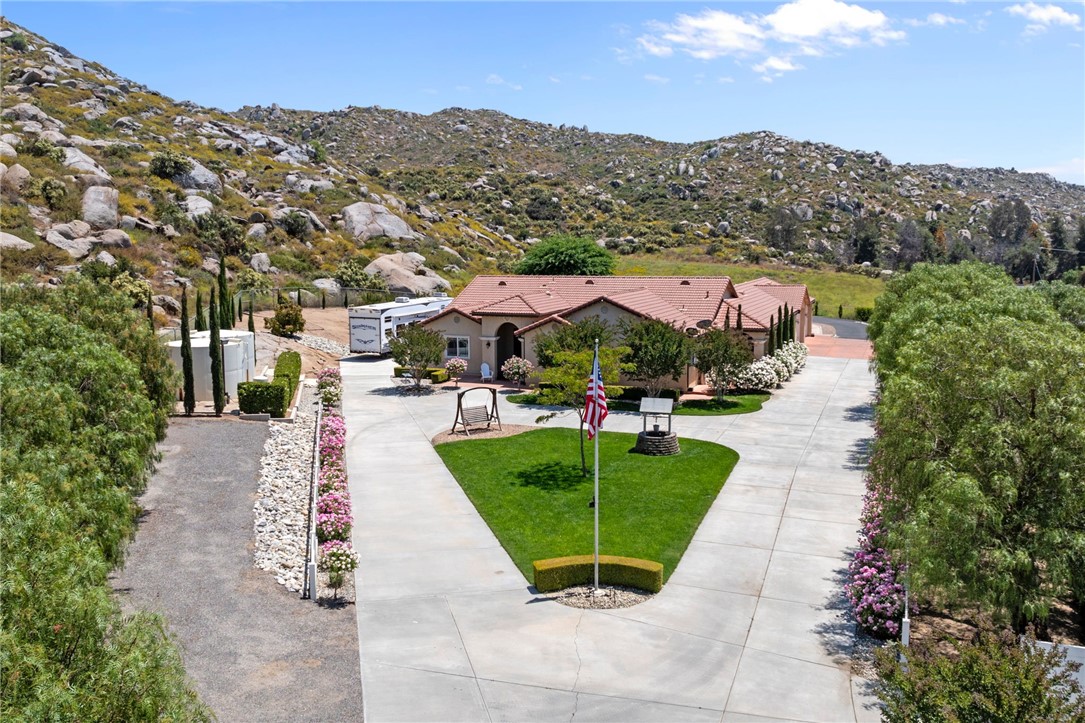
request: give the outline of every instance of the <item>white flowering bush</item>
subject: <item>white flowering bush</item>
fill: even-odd
[[[735,384],[737,388],[745,390],[768,391],[777,387],[780,381],[776,371],[776,367],[767,361],[768,357],[763,357],[748,366],[736,375]]]
[[[784,382],[790,379],[791,375],[791,371],[786,363],[775,355],[767,355],[758,360],[764,362],[772,368],[776,375],[779,382]]]
[[[775,352],[773,356],[783,362],[788,368],[792,375],[804,367],[807,359],[808,351],[806,345],[793,341],[787,343]]]

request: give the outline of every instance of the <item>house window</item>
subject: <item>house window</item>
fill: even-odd
[[[470,357],[469,346],[469,337],[451,336],[453,337],[446,337],[446,350],[445,354],[446,358],[452,358],[457,357],[466,359]]]

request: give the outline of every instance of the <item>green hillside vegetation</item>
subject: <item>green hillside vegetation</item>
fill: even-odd
[[[46,291],[9,285],[4,288],[0,328],[5,343],[0,354],[0,398],[4,419],[0,508],[4,532],[2,540],[3,580],[0,594],[0,706],[9,720],[207,720],[211,717],[188,686],[178,650],[159,616],[140,612],[124,617],[108,586],[107,573],[123,560],[125,544],[134,532],[137,509],[134,497],[144,489],[173,399],[174,375],[168,356],[124,294],[85,282]]]

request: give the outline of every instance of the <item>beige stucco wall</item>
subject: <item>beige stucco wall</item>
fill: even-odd
[[[484,360],[483,356],[484,346],[480,338],[480,324],[458,313],[453,313],[430,322],[425,326],[440,333],[447,338],[451,336],[468,337],[470,354],[467,358],[468,366],[467,374],[478,375],[481,364]],[[443,356],[441,364],[448,358]]]

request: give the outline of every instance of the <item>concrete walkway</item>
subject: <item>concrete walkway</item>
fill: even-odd
[[[357,575],[359,636],[366,721],[610,720],[727,721],[745,720],[878,721],[876,703],[847,669],[854,628],[843,611],[841,581],[858,528],[865,449],[871,434],[869,397],[874,384],[865,361],[815,357],[755,415],[674,418],[679,435],[719,442],[739,451],[740,460],[663,591],[649,602],[620,611],[578,611],[536,596],[427,441],[452,425],[456,395],[446,392],[419,398],[400,397],[389,389],[390,361],[343,361],[350,483],[355,511],[354,543],[361,559]],[[612,413],[604,426],[611,431],[637,431],[641,422],[636,414]],[[502,403],[502,421],[531,424],[539,411]],[[575,418],[551,422],[575,427]]]

